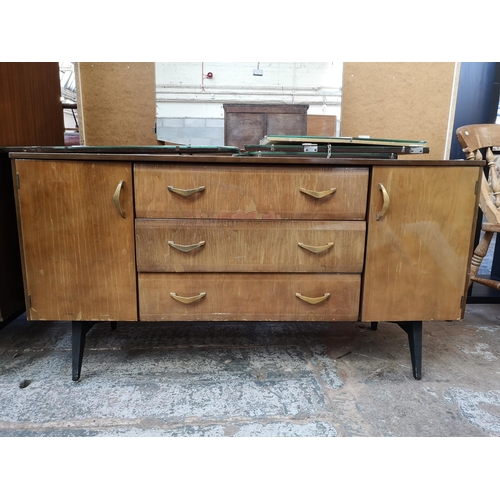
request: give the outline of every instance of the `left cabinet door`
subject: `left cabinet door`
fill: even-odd
[[[134,217],[131,163],[122,162],[15,160],[18,187],[17,192],[25,286],[28,318],[32,320],[117,321],[137,320],[137,302],[134,242]]]

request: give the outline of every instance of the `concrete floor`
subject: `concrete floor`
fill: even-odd
[[[121,323],[114,332],[107,324],[97,324],[88,334],[81,379],[77,382],[71,381],[71,336],[69,324],[60,322],[27,322],[23,315],[0,331],[0,437],[43,436],[500,436],[500,305],[468,305],[465,321],[424,323],[423,371],[422,380],[416,381],[412,375],[407,336],[396,324],[381,323],[375,332],[365,323]]]

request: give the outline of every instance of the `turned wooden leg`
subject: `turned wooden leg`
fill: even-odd
[[[408,334],[412,366],[414,378],[418,380],[421,380],[422,360],[422,321],[408,321],[406,322],[398,322],[398,325]]]
[[[84,349],[87,331],[88,332],[96,322],[80,321],[73,321],[72,324],[72,380],[75,381],[79,380],[81,371]]]
[[[371,322],[371,329],[372,331],[376,331],[378,327],[378,322]]]
[[[471,260],[470,272],[469,283],[469,287],[472,283],[472,281],[476,281],[476,277],[477,275],[483,259],[486,255],[491,241],[494,233],[492,232],[485,232],[482,238],[476,248],[475,248],[473,256]]]

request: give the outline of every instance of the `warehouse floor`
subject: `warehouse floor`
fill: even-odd
[[[392,436],[500,436],[500,305],[468,305],[464,321],[424,323],[423,346],[423,375],[419,382],[412,377],[407,334],[395,324],[382,322],[376,332],[367,323],[120,323],[114,332],[107,323],[96,324],[88,333],[81,378],[77,383],[71,380],[71,335],[69,322],[27,322],[23,314],[0,331],[0,437],[33,436]]]

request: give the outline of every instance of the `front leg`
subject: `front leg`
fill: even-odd
[[[419,380],[421,379],[422,359],[422,321],[406,321],[404,322],[398,322],[398,325],[408,334],[411,358],[413,373],[415,379]]]
[[[79,380],[80,376],[83,357],[86,335],[95,323],[90,321],[73,321],[72,324],[72,380],[75,381]]]
[[[476,281],[479,270],[483,260],[487,253],[494,233],[486,231],[483,236],[479,243],[474,250],[471,260],[470,268],[469,287],[473,281]]]

